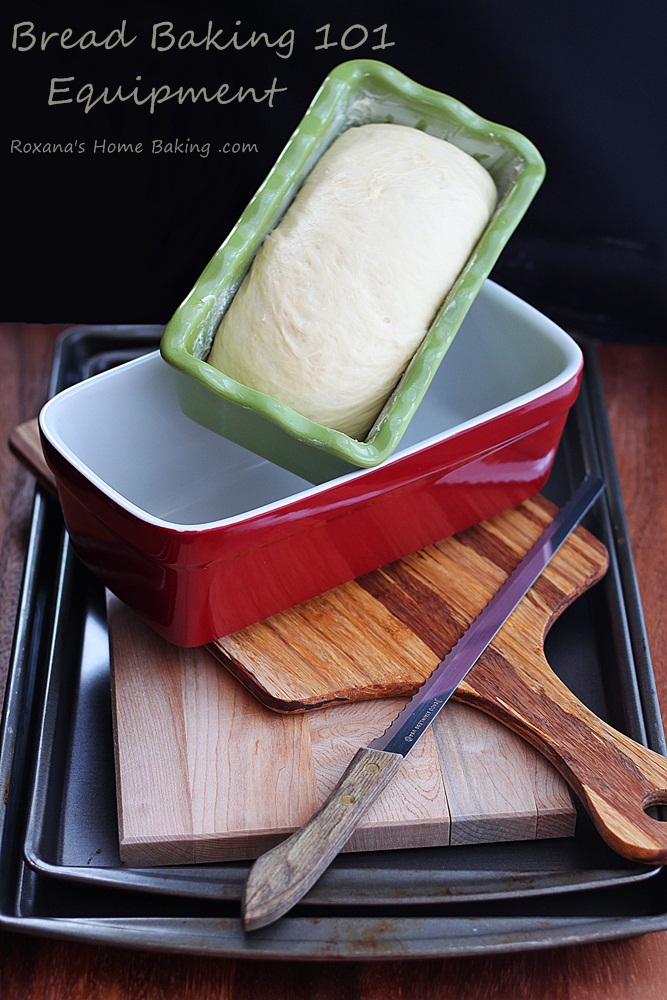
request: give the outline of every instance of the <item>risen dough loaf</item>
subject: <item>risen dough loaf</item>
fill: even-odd
[[[459,147],[415,129],[401,125],[371,124],[346,130],[319,160],[279,225],[268,235],[218,328],[208,361],[239,382],[270,395],[317,422],[359,438],[365,437],[486,225],[496,203],[496,189],[488,172]]]

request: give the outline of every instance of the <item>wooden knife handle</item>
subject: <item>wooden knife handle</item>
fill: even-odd
[[[603,839],[620,855],[638,863],[661,864],[667,863],[667,824],[645,812],[650,806],[667,805],[667,758],[644,747],[613,728],[584,706],[553,672],[544,659],[542,668],[529,673],[513,669],[505,658],[492,655],[485,659],[483,670],[475,667],[456,693],[458,698],[481,709],[521,735],[553,763],[580,799]]]
[[[402,755],[368,748],[359,750],[329,797],[315,814],[298,830],[284,841],[258,858],[251,869],[245,886],[243,900],[243,921],[246,930],[255,930],[275,921],[295,905],[313,885],[339,852],[364,817],[375,800],[397,772],[403,759]]]

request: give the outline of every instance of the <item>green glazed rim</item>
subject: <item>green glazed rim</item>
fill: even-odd
[[[374,60],[356,60],[340,64],[327,77],[277,161],[235,225],[165,328],[160,347],[162,356],[170,365],[209,391],[213,397],[202,406],[201,401],[188,406],[188,387],[179,387],[182,408],[213,429],[282,464],[290,466],[288,435],[299,448],[317,448],[352,466],[371,467],[385,460],[396,448],[480,288],[535,195],[545,175],[545,163],[533,143],[515,130],[490,122],[451,97],[419,85],[393,67]],[[498,203],[489,224],[436,315],[426,335],[365,440],[358,440],[308,419],[271,396],[245,386],[205,362],[215,331],[264,238],[277,224],[313,165],[343,129],[371,121],[405,123],[455,143],[483,163],[498,187]]]

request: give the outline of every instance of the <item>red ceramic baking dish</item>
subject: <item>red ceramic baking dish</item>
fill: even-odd
[[[56,479],[66,523],[76,552],[101,581],[167,639],[184,647],[204,644],[398,558],[516,504],[540,489],[548,476],[568,412],[578,393],[583,361],[578,345],[553,322],[497,284],[486,280],[395,454],[383,463],[315,486],[186,417],[179,407],[172,368],[156,352],[96,376],[58,394],[41,410],[40,431],[46,457]]]

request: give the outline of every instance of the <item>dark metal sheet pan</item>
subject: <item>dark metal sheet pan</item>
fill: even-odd
[[[111,719],[108,643],[102,597],[64,540],[56,589],[58,607],[68,609],[85,602],[84,625],[67,614],[58,614],[41,718],[25,843],[25,857],[34,870],[53,876],[125,888],[206,898],[239,900],[247,863],[135,869],[121,867],[118,846]],[[582,814],[577,838],[489,845],[482,851],[478,846],[450,848],[443,865],[442,849],[375,853],[340,858],[309,895],[305,905],[326,904],[357,906],[371,903],[450,901],[505,897],[629,882],[653,874],[655,870],[628,863],[603,846]],[[590,619],[583,602],[555,642],[556,658],[565,662],[572,653],[567,644],[568,636],[577,634],[577,654],[590,662],[596,657]],[[72,670],[72,651],[81,642],[78,670]],[[596,696],[588,682],[586,694]]]
[[[667,899],[664,870],[629,864],[606,848],[582,812],[573,839],[342,855],[300,907],[272,928],[245,936],[239,921],[239,898],[248,863],[155,869],[123,869],[118,858],[107,639],[103,592],[71,552],[57,503],[38,491],[4,713],[0,765],[5,795],[0,846],[0,924],[30,932],[155,949],[234,955],[315,959],[453,955],[516,950],[627,936],[667,927]],[[548,637],[547,654],[556,671],[593,710],[639,741],[666,752],[631,556],[625,543],[624,517],[592,343],[585,343],[586,373],[582,393],[569,421],[546,493],[559,504],[585,471],[604,475],[608,491],[588,525],[610,549],[611,567],[604,581],[565,612]],[[51,391],[155,346],[160,328],[92,328],[78,328],[61,337]]]

